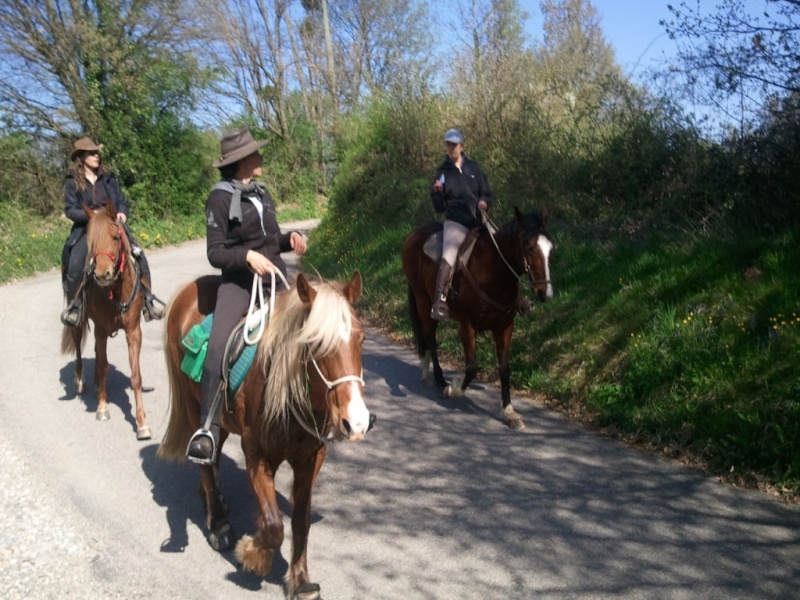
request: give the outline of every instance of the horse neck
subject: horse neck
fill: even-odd
[[[523,259],[519,239],[519,233],[518,226],[512,223],[502,227],[493,234],[487,231],[483,237],[485,250],[491,256],[492,274],[493,278],[504,282],[512,280],[518,281],[518,275],[524,271]],[[490,237],[494,236],[494,243]]]

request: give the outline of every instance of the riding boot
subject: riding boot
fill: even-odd
[[[150,288],[151,284],[151,279],[149,265],[142,250],[135,241],[131,241],[131,250],[139,265],[142,276],[142,292],[143,298],[142,309],[142,313],[146,322],[163,319],[165,304],[162,300],[155,296]]]
[[[437,320],[443,320],[448,318],[449,314],[449,309],[447,305],[447,295],[450,285],[451,277],[453,270],[451,266],[443,259],[440,262],[436,282],[435,300],[430,313],[431,318]]]
[[[84,318],[83,295],[82,282],[80,278],[75,278],[67,275],[64,280],[64,285],[67,297],[71,299],[64,311],[61,314],[61,321],[65,326],[72,327],[80,327]]]
[[[154,319],[159,320],[164,317],[165,303],[151,292],[148,286],[143,283],[142,288],[143,299],[142,308],[142,313],[146,322],[148,322]]]

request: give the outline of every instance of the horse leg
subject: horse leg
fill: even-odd
[[[326,446],[322,445],[314,454],[301,461],[293,461],[292,466],[294,473],[294,479],[292,493],[292,555],[289,572],[287,578],[289,600],[316,600],[320,599],[319,586],[310,581],[307,565],[307,558],[308,540],[311,522],[311,505],[312,491],[315,481],[324,461],[326,453]]]
[[[82,345],[83,329],[82,327],[73,327],[71,332],[76,353],[76,361],[74,375],[74,383],[78,396],[84,393],[84,385],[82,377],[82,354],[81,349]]]
[[[518,430],[524,429],[525,425],[520,415],[514,409],[511,403],[510,394],[510,374],[509,359],[512,331],[513,333],[513,324],[502,331],[494,331],[494,336],[497,353],[499,373],[501,384],[501,395],[502,399],[501,410],[501,417],[511,429]]]
[[[472,326],[465,322],[460,326],[460,337],[464,351],[465,363],[465,372],[463,378],[454,380],[451,384],[446,387],[443,393],[444,397],[463,397],[465,391],[478,372],[477,366],[476,337],[476,331]]]
[[[246,466],[252,489],[256,497],[260,512],[258,523],[258,531],[254,536],[244,535],[236,545],[235,554],[245,570],[255,573],[260,576],[266,576],[271,570],[274,553],[282,544],[284,537],[284,528],[275,490],[274,479],[275,472],[266,459],[260,455],[254,444],[247,443],[243,437],[242,445],[246,458]]]
[[[224,552],[233,546],[236,537],[228,520],[228,508],[219,490],[218,483],[219,466],[222,454],[222,448],[227,437],[227,431],[223,430],[220,433],[220,441],[214,466],[201,466],[201,475],[200,492],[203,499],[206,513],[206,525],[208,529],[208,537],[209,543],[217,552]]]
[[[137,427],[137,440],[146,440],[152,437],[150,428],[147,422],[142,397],[142,381],[140,369],[140,353],[142,341],[142,334],[140,325],[137,323],[136,327],[126,331],[129,361],[131,371],[130,378],[131,387],[134,395],[135,403],[135,415]]]
[[[435,385],[441,388],[445,387],[447,383],[444,378],[442,370],[438,360],[436,334],[438,322],[430,317],[431,302],[425,298],[423,294],[415,294],[415,302],[416,315],[412,315],[412,319],[417,316],[419,331],[415,331],[415,337],[417,337],[419,365],[424,384],[429,387]],[[431,376],[431,366],[433,370],[433,376]]]
[[[95,325],[95,363],[94,386],[98,402],[98,406],[96,412],[96,419],[102,421],[108,420],[110,417],[107,401],[107,391],[106,387],[109,365],[107,355],[107,343],[108,337],[105,331],[100,327]]]

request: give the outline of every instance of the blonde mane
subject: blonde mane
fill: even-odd
[[[310,404],[307,396],[305,364],[310,356],[319,361],[332,352],[350,336],[352,331],[352,314],[350,304],[335,285],[325,281],[314,284],[317,295],[310,308],[303,304],[295,288],[280,294],[264,335],[259,345],[258,356],[259,363],[268,375],[265,393],[264,426],[268,427],[274,424],[288,424],[288,415],[291,402],[303,412],[310,412]]]

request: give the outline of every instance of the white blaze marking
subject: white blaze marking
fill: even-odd
[[[537,244],[544,257],[545,273],[545,279],[548,281],[547,286],[546,296],[548,299],[553,297],[553,290],[552,285],[550,282],[549,259],[549,255],[553,247],[552,242],[542,235],[538,236]]]

